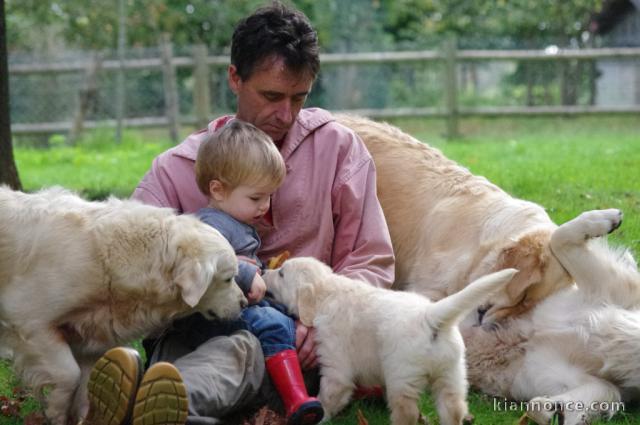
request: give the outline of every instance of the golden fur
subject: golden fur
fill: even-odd
[[[514,279],[461,328],[467,348],[468,376],[471,384],[490,394],[507,398],[535,402],[528,415],[539,423],[547,425],[555,409],[539,409],[541,405],[563,404],[564,425],[586,424],[601,414],[614,414],[619,400],[640,397],[640,370],[637,362],[631,361],[640,351],[640,279],[635,261],[630,255],[587,240],[605,234],[619,224],[620,214],[614,210],[587,213],[558,228],[540,206],[512,197],[482,177],[476,176],[430,147],[392,126],[357,117],[341,116],[339,121],[358,132],[370,151],[376,163],[378,194],[389,226],[396,257],[396,287],[413,290],[437,300],[456,292],[476,276],[505,267],[521,270]],[[589,405],[592,401],[612,402],[607,407]],[[586,408],[576,409],[576,401]],[[470,326],[474,324],[487,324],[491,326]]]
[[[635,360],[640,352],[640,275],[635,262],[628,252],[611,248],[601,241],[590,239],[605,235],[619,226],[623,215],[617,210],[588,211],[559,227],[550,242],[553,252],[576,281],[575,285],[553,294],[537,305],[530,314],[509,321],[495,332],[479,327],[464,330],[470,383],[489,394],[503,398],[529,401],[527,414],[539,424],[548,424],[556,410],[564,417],[564,425],[584,425],[601,416],[610,416],[624,408],[620,401],[638,399],[640,395],[640,362]]]
[[[469,282],[485,274],[505,268],[514,268],[521,271],[483,310],[480,319],[484,322],[495,322],[527,312],[541,300],[571,283],[571,279],[550,252],[549,241],[556,227],[542,207],[533,203],[514,198],[482,177],[474,175],[435,149],[417,140],[393,126],[354,116],[340,115],[337,120],[355,131],[362,139],[373,157],[377,171],[377,186],[378,194],[389,228],[396,258],[396,277],[395,288],[416,291],[436,301],[460,290]]]
[[[295,258],[284,262],[282,268],[265,272],[264,279],[275,299],[288,307],[291,314],[298,316],[303,324],[315,327],[321,377],[319,397],[328,418],[336,414],[347,404],[356,385],[384,385],[391,414],[391,423],[395,425],[415,425],[419,418],[418,399],[428,385],[431,389],[442,425],[460,425],[468,416],[466,398],[467,386],[463,344],[457,324],[462,317],[510,280],[516,271],[512,269],[504,270],[477,280],[459,292],[434,304],[425,297],[414,293],[377,288],[369,284],[332,273],[329,267],[312,258]]]
[[[237,317],[246,300],[233,280],[238,266],[234,251],[220,233],[191,216],[177,216],[170,210],[143,205],[137,202],[112,199],[102,202],[89,202],[64,189],[54,188],[27,195],[0,186],[0,344],[12,352],[14,365],[26,384],[31,385],[42,398],[42,387],[52,387],[46,398],[46,416],[53,425],[65,425],[68,419],[81,417],[86,403],[85,382],[93,362],[109,348],[130,342],[166,325],[175,317],[197,311],[208,317]]]

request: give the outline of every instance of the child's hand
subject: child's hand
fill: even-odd
[[[250,304],[254,304],[262,300],[265,294],[266,290],[266,284],[260,275],[257,272],[252,281],[251,288],[248,294],[247,293],[247,298]]]

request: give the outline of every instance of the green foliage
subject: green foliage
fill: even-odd
[[[191,0],[187,2],[176,0],[125,0],[126,10],[127,46],[156,46],[161,33],[170,33],[174,42],[181,45],[202,43],[216,47],[223,47],[228,45],[233,28],[239,19],[251,12],[258,6],[264,4],[264,0],[241,0],[225,1]],[[115,49],[117,45],[118,15],[118,1],[110,0],[111,5],[106,5],[104,1],[92,0],[7,0],[8,30],[8,42],[10,47],[29,47],[23,31],[24,29],[42,26],[54,28],[59,36],[69,45],[77,48],[100,49]]]
[[[591,13],[600,9],[603,0],[535,1],[530,0],[457,2],[441,0],[320,0],[288,0],[306,13],[317,28],[322,46],[328,51],[384,50],[396,43],[412,43],[423,46],[433,45],[433,40],[445,35],[454,34],[472,44],[489,40],[525,40],[530,46],[559,41],[580,41]],[[232,30],[237,21],[268,0],[191,0],[187,2],[178,0],[125,0],[126,8],[127,46],[157,46],[159,33],[168,32],[177,45],[202,43],[217,48],[228,46]],[[36,39],[48,46],[47,39],[54,35],[62,39],[71,48],[116,49],[118,18],[118,1],[114,0],[107,6],[104,2],[96,0],[6,0],[8,27],[8,43],[10,47],[30,50]],[[34,33],[33,28],[45,29]]]
[[[368,51],[376,51],[388,49],[391,45],[391,37],[384,28],[384,9],[380,2],[373,2],[369,0],[324,0],[315,2],[301,1],[293,1],[295,5],[305,12],[318,32],[320,43],[326,51],[337,52]]]
[[[20,424],[43,425],[44,423],[42,415],[40,414],[39,403],[22,388],[15,376],[11,372],[11,366],[9,362],[5,360],[0,360],[0,425],[16,425]]]

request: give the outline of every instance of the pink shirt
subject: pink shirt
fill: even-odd
[[[263,243],[257,255],[264,261],[287,250],[294,256],[312,256],[330,265],[338,273],[367,281],[377,286],[390,287],[394,279],[394,257],[389,233],[376,193],[376,175],[373,160],[363,143],[354,132],[336,122],[330,113],[321,109],[310,108],[301,110],[295,123],[287,135],[280,150],[286,164],[287,174],[283,184],[272,197],[272,224],[264,222],[256,226]],[[194,164],[198,147],[209,131],[214,131],[231,117],[225,116],[211,122],[207,129],[192,134],[180,144],[158,156],[134,192],[133,197],[149,204],[173,208],[182,213],[193,213],[207,205],[207,199],[199,190],[195,181]]]

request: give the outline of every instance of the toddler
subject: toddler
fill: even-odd
[[[239,270],[236,281],[243,291],[251,305],[241,313],[248,330],[259,339],[265,356],[266,368],[285,406],[288,424],[316,424],[322,419],[323,409],[319,401],[307,394],[295,348],[295,324],[292,318],[279,311],[275,305],[264,299],[266,286],[261,276],[262,265],[256,254],[260,246],[260,239],[253,225],[269,213],[271,196],[282,183],[286,174],[284,160],[268,135],[251,124],[233,119],[206,139],[199,148],[195,164],[196,180],[199,188],[209,199],[209,205],[197,212],[199,218],[222,233],[233,247],[239,258]]]

